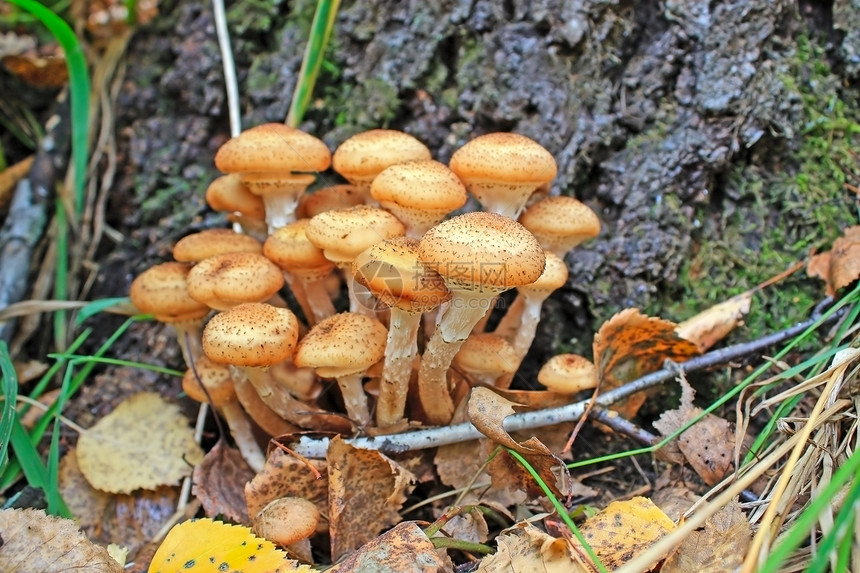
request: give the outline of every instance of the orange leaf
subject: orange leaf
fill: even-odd
[[[685,339],[695,343],[702,353],[721,340],[742,322],[743,317],[749,312],[753,294],[756,289],[752,289],[715,305],[696,315],[678,324],[676,331],[678,335]]]
[[[201,501],[206,515],[210,517],[222,515],[230,521],[246,524],[250,523],[244,491],[244,487],[255,475],[237,450],[226,445],[221,438],[193,470],[193,495]]]

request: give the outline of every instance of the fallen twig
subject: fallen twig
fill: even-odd
[[[362,437],[344,440],[354,447],[379,451],[392,454],[441,446],[477,439],[483,436],[470,422],[397,434],[374,437]],[[783,330],[756,340],[716,350],[687,361],[679,365],[686,373],[709,368],[738,359],[797,336],[820,320],[823,310],[833,302],[829,297],[818,305],[810,319]],[[505,419],[504,426],[508,432],[538,428],[574,420],[583,414],[590,400],[584,400],[559,407],[515,414]],[[632,394],[671,379],[677,375],[677,367],[657,371],[600,395],[594,402],[599,406],[607,406]],[[303,435],[292,448],[295,452],[307,458],[321,459],[325,457],[329,442],[329,438],[310,438]],[[835,320],[845,311],[839,310],[825,320],[821,324]]]

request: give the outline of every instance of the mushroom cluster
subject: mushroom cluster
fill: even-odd
[[[551,154],[536,142],[519,134],[493,133],[476,137],[454,153],[448,166],[432,159],[429,149],[412,135],[382,128],[352,136],[331,153],[322,140],[281,124],[263,124],[242,133],[221,146],[214,162],[225,175],[211,183],[205,195],[212,209],[225,212],[235,228],[200,232],[181,239],[174,248],[175,261],[155,266],[138,276],[130,288],[133,304],[176,328],[189,370],[185,383],[189,396],[207,399],[193,384],[206,388],[252,465],[259,467],[260,455],[249,438],[248,418],[271,436],[297,428],[338,431],[392,432],[412,423],[448,424],[471,383],[507,387],[532,342],[544,300],[567,281],[566,252],[601,230],[595,212],[572,197],[542,197],[558,170]],[[511,288],[520,293],[494,333],[484,333],[485,318],[498,296]],[[308,191],[330,166],[348,182]],[[485,210],[450,216],[465,205],[470,192]],[[291,308],[280,295],[286,284],[298,306]],[[342,284],[349,293],[349,309],[339,307]]]

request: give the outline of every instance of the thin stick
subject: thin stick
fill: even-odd
[[[227,100],[231,136],[236,138],[241,132],[241,118],[238,83],[236,74],[224,4],[223,0],[212,0],[214,18],[219,47],[221,54]]]

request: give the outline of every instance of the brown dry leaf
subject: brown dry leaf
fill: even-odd
[[[304,460],[290,454],[279,448],[275,448],[269,453],[264,469],[245,485],[245,496],[249,516],[256,516],[269,502],[282,497],[297,497],[313,502],[322,515],[316,531],[321,532],[329,530],[327,517],[329,508],[328,499],[328,472],[325,462],[321,460]]]
[[[731,298],[715,305],[678,324],[676,331],[679,336],[696,344],[700,352],[704,352],[729,334],[733,329],[742,324],[743,318],[749,311],[753,295],[756,289],[752,289]]]
[[[515,412],[514,407],[518,405],[509,401],[488,388],[477,387],[472,390],[468,403],[469,418],[476,429],[495,442],[518,452],[525,458],[552,489],[555,495],[562,497],[569,495],[571,484],[571,479],[564,462],[557,457],[536,436],[520,442],[513,439],[503,426],[504,419]],[[495,483],[512,483],[526,489],[529,493],[542,494],[535,481],[522,466],[508,455],[499,455],[492,461],[490,471]]]
[[[670,453],[675,446],[691,466],[708,485],[714,485],[720,481],[732,467],[735,442],[735,435],[728,421],[712,414],[708,414],[683,433],[666,447],[669,459],[677,463],[681,461]],[[703,411],[692,404],[695,392],[682,376],[681,381],[682,392],[680,405],[677,409],[664,412],[653,425],[664,437],[673,433]]]
[[[496,446],[488,440],[484,439],[451,444],[437,448],[434,460],[439,479],[445,484],[455,489],[459,489],[473,484],[486,484],[491,478],[484,470],[473,482],[473,478],[487,459],[491,451]],[[527,499],[526,491],[510,487],[514,484],[500,483],[494,483],[473,490],[465,495],[462,501],[463,505],[479,503],[490,506],[510,518],[514,517],[506,509],[521,504]]]
[[[53,89],[61,87],[68,81],[68,74],[65,56],[57,49],[54,55],[44,57],[31,53],[16,55],[8,55],[2,58],[3,67],[9,72],[28,84],[36,87]]]
[[[654,504],[648,498],[635,497],[629,500],[612,502],[604,509],[587,520],[579,529],[600,560],[610,571],[618,568],[652,545],[675,528],[675,524]],[[575,539],[571,542],[584,554],[583,550]],[[651,568],[657,564],[658,560],[652,564]]]
[[[157,393],[141,393],[132,396],[119,405],[114,411],[100,420],[91,428],[81,435],[78,442],[78,462],[82,473],[95,488],[112,493],[127,493],[140,488],[153,489],[160,485],[174,485],[191,473],[191,468],[202,460],[203,452],[194,440],[192,429],[177,405],[166,403]]]
[[[326,570],[329,573],[368,573],[372,572],[429,573],[445,571],[444,563],[432,544],[418,525],[413,522],[403,522],[378,537],[369,541],[360,549],[350,554],[341,562]]]
[[[414,476],[395,462],[377,451],[359,449],[347,444],[338,436],[331,440],[327,453],[329,484],[329,512],[332,562],[337,562],[345,555],[376,537],[378,532],[400,521],[399,510],[406,499],[406,493],[414,481]]]
[[[76,450],[71,448],[60,461],[58,471],[58,489],[69,509],[81,528],[85,531],[90,538],[100,539],[105,512],[111,500],[111,496],[92,487],[80,471],[78,464]]]
[[[700,353],[695,344],[682,338],[675,331],[677,324],[666,320],[644,316],[638,309],[632,308],[619,312],[603,325],[595,336],[593,346],[593,351],[598,372],[599,387],[601,391],[615,388],[649,373],[659,370],[667,359],[677,362],[682,362]],[[644,402],[646,394],[642,392],[633,395],[625,401],[616,403],[612,408],[627,418],[632,418]]]
[[[817,255],[811,258],[807,266],[807,272],[809,276],[819,277],[827,282],[826,293],[831,296],[840,289],[851,284],[860,277],[860,226],[853,226],[844,230],[843,235],[835,240],[831,250]]]
[[[736,499],[715,514],[705,522],[704,529],[692,532],[666,560],[661,569],[661,573],[719,573],[739,570],[747,553],[751,537],[750,524]]]
[[[223,439],[219,439],[213,448],[207,453],[202,462],[195,467],[193,473],[193,493],[201,502],[207,517],[222,515],[230,521],[246,525],[250,523],[245,495],[245,485],[254,478],[254,473],[237,450],[226,445]]]
[[[591,573],[592,569],[584,564],[572,549],[571,544],[564,539],[554,538],[527,522],[521,522],[502,532],[497,538],[497,552],[482,559],[476,572],[497,573]]]
[[[108,553],[106,549],[90,542],[80,531],[73,521],[46,515],[44,511],[31,509],[17,510],[0,510],[0,536],[3,542],[0,546],[0,571],[37,571],[45,573],[73,571],[99,573],[122,573],[122,567]]]

